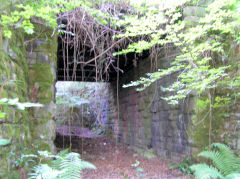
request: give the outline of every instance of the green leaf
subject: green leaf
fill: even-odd
[[[12,32],[9,30],[5,30],[4,29],[3,34],[5,37],[10,39],[12,35]]]
[[[176,164],[171,164],[173,165],[170,165],[169,169],[173,169],[178,167],[180,165]]]
[[[137,160],[135,161],[137,162],[131,165],[133,167],[138,167],[140,164],[141,163]]]
[[[1,112],[0,113],[0,119],[4,118],[6,114]]]
[[[10,144],[11,140],[9,139],[0,139],[0,146],[5,146],[9,144]]]
[[[192,171],[193,170],[194,171],[194,175],[195,175],[197,179],[222,179],[224,178],[220,172],[215,168],[206,164],[195,164],[190,167]]]
[[[232,173],[228,175],[227,175],[225,179],[239,179],[240,177],[240,173]]]

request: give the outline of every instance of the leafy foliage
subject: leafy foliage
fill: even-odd
[[[183,160],[182,163],[178,164],[174,164],[169,167],[169,169],[173,169],[175,168],[184,173],[188,174],[188,175],[192,174],[192,170],[190,169],[190,165],[192,164],[189,158],[187,158]]]
[[[199,164],[195,164],[190,167],[196,177],[197,178],[201,179],[220,178],[236,178],[240,176],[240,158],[236,156],[232,150],[227,146],[223,144],[219,143],[213,143],[211,146],[211,150],[207,151],[203,151],[197,155],[211,160],[213,165],[208,165],[205,163]]]
[[[78,1],[70,0],[72,1],[57,0],[49,1],[51,0],[44,1],[42,0],[37,2],[33,1],[25,0],[20,3],[14,4],[15,6],[15,10],[10,13],[5,12],[5,14],[2,14],[1,19],[1,25],[3,28],[3,32],[6,38],[11,38],[12,33],[10,29],[10,27],[21,28],[28,34],[30,34],[34,33],[34,27],[33,22],[36,23],[44,23],[49,26],[54,28],[57,27],[57,21],[56,21],[58,12],[59,13],[64,12],[73,8],[80,5],[84,2],[82,1]]]
[[[212,89],[224,85],[230,88],[230,84],[236,79],[229,77],[228,70],[233,68],[236,64],[230,57],[231,48],[235,47],[239,37],[239,29],[238,27],[240,22],[239,9],[239,1],[235,0],[214,0],[206,9],[206,15],[200,19],[198,24],[192,27],[189,27],[187,22],[179,20],[181,14],[178,9],[189,1],[182,2],[181,6],[177,6],[161,10],[151,8],[147,8],[145,19],[146,20],[135,18],[133,22],[126,28],[126,33],[120,35],[126,37],[133,36],[137,36],[145,32],[145,35],[151,36],[151,40],[143,42],[143,41],[129,45],[129,48],[119,53],[131,52],[140,52],[145,49],[155,46],[160,46],[171,47],[172,45],[181,52],[171,63],[171,67],[164,69],[160,69],[154,73],[148,73],[146,77],[139,78],[139,80],[123,86],[124,87],[136,86],[143,85],[137,89],[140,91],[143,90],[157,80],[166,76],[173,74],[177,74],[177,81],[167,87],[163,87],[161,90],[171,92],[170,96],[162,98],[172,104],[177,104],[179,100],[184,98],[191,93],[201,94],[208,89]],[[161,17],[162,20],[148,20],[153,16],[147,16],[148,12]],[[133,30],[136,23],[140,24],[142,22],[146,22],[141,29],[143,30]],[[235,44],[230,45],[227,39],[228,39]]]
[[[0,146],[4,146],[10,144],[10,140],[8,139],[0,139]]]
[[[46,164],[40,164],[42,165],[35,166],[33,169],[35,173],[30,175],[31,176],[30,179],[36,179],[40,178],[42,179],[55,178],[63,172],[56,170],[55,170],[50,167]]]
[[[133,165],[131,166],[136,168],[136,174],[138,178],[142,179],[146,179],[146,173],[144,173],[144,169],[140,167],[140,163],[137,159],[135,164],[131,164]]]
[[[30,178],[31,179],[39,179],[37,178],[46,179],[54,179],[58,178],[65,179],[77,179],[81,178],[81,171],[84,169],[96,169],[96,167],[92,164],[88,162],[81,160],[80,155],[81,154],[70,152],[72,153],[68,153],[68,150],[60,151],[57,155],[53,155],[45,151],[39,153],[41,157],[42,155],[46,158],[51,158],[51,159],[55,158],[56,159],[52,161],[50,165],[42,163],[42,160],[40,160],[39,164],[33,168],[33,173],[29,174]]]
[[[57,20],[58,18],[58,14],[66,12],[71,10],[77,7],[83,7],[87,11],[88,11],[92,14],[98,19],[100,23],[107,23],[101,18],[107,16],[97,9],[93,8],[94,2],[87,1],[83,0],[67,0],[69,1],[63,0],[44,0],[36,1],[24,0],[20,2],[19,1],[13,2],[13,11],[11,12],[3,11],[1,18],[0,24],[3,28],[3,32],[5,37],[10,38],[12,34],[11,27],[17,28],[21,28],[28,34],[34,34],[34,24],[44,24],[47,26],[54,28],[58,28]],[[59,32],[62,32],[60,27]]]
[[[196,164],[191,167],[194,172],[194,174],[196,177],[196,178],[200,179],[204,179],[219,178],[223,178],[223,176],[221,174],[215,167],[207,165],[208,164]]]

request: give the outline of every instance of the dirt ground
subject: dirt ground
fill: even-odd
[[[144,158],[128,149],[127,147],[122,144],[116,144],[116,142],[110,140],[104,137],[92,138],[86,138],[72,137],[72,151],[80,153],[82,159],[92,163],[96,166],[97,170],[84,170],[82,174],[82,179],[143,179],[137,175],[137,169],[131,165],[135,163],[137,159],[140,162],[139,167],[143,169],[142,174],[146,175],[144,179],[187,179],[191,177],[187,176],[183,176],[182,173],[177,170],[169,170],[169,162],[160,158],[148,159]],[[64,139],[67,144],[69,139]],[[56,145],[61,148],[64,146]]]

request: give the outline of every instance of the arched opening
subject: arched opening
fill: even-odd
[[[110,95],[110,84],[101,82],[80,82],[60,81],[56,83],[56,114],[57,136],[55,141],[57,148],[62,148],[69,147],[71,144],[73,148],[79,148],[71,139],[79,140],[92,138],[103,137],[111,127],[109,123],[111,102]]]
[[[152,70],[151,62],[149,59],[143,60],[150,56],[151,50],[146,50],[139,54],[133,52],[126,55],[113,56],[112,54],[126,48],[129,42],[121,43],[114,46],[117,41],[107,42],[108,37],[112,35],[112,31],[105,31],[103,26],[95,26],[93,33],[99,35],[92,38],[101,39],[93,42],[89,35],[86,35],[86,31],[83,32],[77,21],[69,21],[66,19],[61,19],[59,23],[66,26],[61,29],[65,32],[59,35],[58,39],[57,84],[56,100],[58,104],[57,111],[57,136],[55,143],[58,149],[69,147],[74,151],[79,152],[83,159],[91,162],[100,167],[99,173],[110,178],[118,178],[121,171],[116,170],[120,164],[123,171],[140,158],[144,164],[149,161],[140,157],[155,158],[158,151],[153,151],[152,138],[152,129],[155,123],[152,123],[152,111],[148,109],[151,106],[152,100],[150,96],[155,97],[154,89],[150,89],[142,93],[135,92],[135,89],[120,89],[122,84],[129,83],[129,80],[135,80],[142,75]],[[109,173],[101,170],[101,167],[107,168],[109,163],[114,169],[115,174]],[[93,98],[94,103],[90,103],[89,96]],[[98,82],[104,85],[98,88]],[[133,154],[133,149],[140,154]],[[98,34],[100,32],[106,33],[104,35]],[[152,164],[148,166],[151,171]],[[139,69],[134,71],[134,66]],[[118,145],[118,139],[122,144]],[[137,40],[132,38],[131,42]],[[62,89],[64,93],[60,94]],[[104,94],[102,97],[101,90]],[[106,162],[103,166],[102,162]]]

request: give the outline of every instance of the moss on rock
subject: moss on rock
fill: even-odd
[[[192,150],[192,154],[193,158],[196,158],[197,154],[203,149],[209,145],[209,135],[210,119],[209,115],[210,111],[210,102],[206,96],[204,97],[205,96],[201,97],[197,100],[195,109],[195,113],[192,119],[192,124],[193,124],[192,128],[188,128],[189,132],[191,140],[192,140],[191,143],[193,143],[195,148],[196,149]],[[228,143],[226,136],[227,130],[225,129],[225,125],[230,121],[226,120],[226,116],[228,116],[229,110],[225,102],[218,101],[219,98],[223,99],[222,101],[226,101],[224,99],[225,99],[223,94],[219,94],[215,96],[215,100],[213,105],[212,103],[212,119],[210,135],[211,135],[211,143],[215,142]]]
[[[45,49],[42,53],[47,53],[47,56],[51,56],[51,64],[39,63],[32,66],[29,72],[29,66],[27,65],[25,44],[24,46],[25,35],[20,31],[14,33],[14,28],[13,31],[12,39],[3,39],[1,29],[0,30],[0,84],[0,98],[6,97],[7,98],[13,98],[18,97],[22,103],[29,101],[29,94],[31,98],[33,88],[36,82],[39,84],[39,89],[37,96],[38,102],[43,103],[48,103],[54,100],[54,91],[53,87],[54,83],[54,76],[52,72],[53,65],[56,59],[56,51],[57,46],[53,48],[49,44],[44,47]],[[51,143],[53,139],[47,139],[39,140],[38,148],[37,149],[33,139],[35,139],[32,131],[36,131],[37,126],[45,124],[47,125],[49,120],[53,118],[53,114],[49,111],[45,113],[42,109],[36,112],[40,113],[44,113],[44,119],[36,122],[33,115],[35,111],[32,109],[24,111],[18,111],[15,107],[7,106],[1,106],[1,111],[6,113],[6,117],[0,120],[0,137],[5,138],[11,138],[11,144],[5,147],[0,147],[0,177],[6,178],[5,176],[12,178],[20,176],[18,171],[16,170],[14,162],[19,158],[20,154],[30,154],[36,152],[36,150],[52,150],[53,143]],[[52,44],[57,42],[57,41],[50,39],[46,42]],[[44,131],[47,135],[49,131]]]
[[[37,95],[37,99],[38,99],[40,103],[47,103],[51,102],[54,98],[54,93],[52,89],[50,88],[52,87],[54,83],[54,78],[51,69],[51,65],[49,65],[37,63],[38,64],[33,65],[29,71],[30,78],[29,81],[30,89],[33,89],[36,82],[39,86],[39,90]]]

